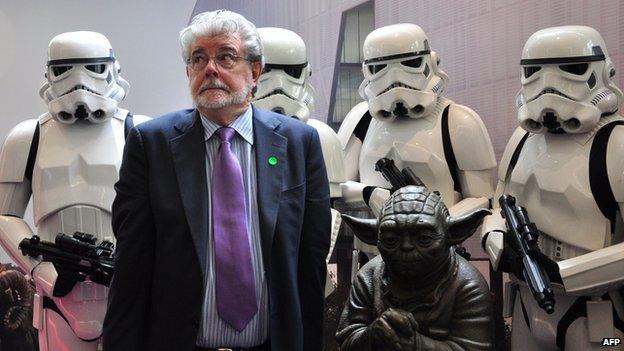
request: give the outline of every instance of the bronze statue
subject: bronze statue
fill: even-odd
[[[361,219],[343,215],[345,221],[361,240],[369,244],[376,244],[381,254],[362,267],[353,283],[349,299],[344,309],[336,336],[343,351],[393,350],[402,351],[429,350],[492,350],[494,344],[491,300],[487,283],[477,269],[455,253],[452,246],[462,242],[471,235],[490,211],[483,208],[458,218],[451,217],[439,195],[421,186],[408,186],[398,190],[386,201],[378,219]]]

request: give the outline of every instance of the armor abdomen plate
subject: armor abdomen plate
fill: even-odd
[[[518,205],[526,207],[530,218],[545,235],[542,246],[546,249],[544,253],[556,260],[571,258],[586,252],[600,249],[610,244],[610,223],[599,210],[590,188],[589,175],[589,155],[593,138],[588,141],[580,136],[545,134],[547,135],[534,134],[527,139],[511,175],[506,191],[517,198]]]
[[[102,228],[103,233],[91,233],[100,236],[111,233],[110,215],[112,203],[115,195],[114,185],[117,180],[124,146],[124,130],[123,121],[115,118],[100,124],[85,124],[78,122],[67,126],[51,119],[41,125],[39,147],[32,177],[33,206],[34,220],[36,225],[47,232],[72,228]],[[51,223],[41,223],[47,220]]]
[[[375,119],[372,120],[363,143],[359,165],[360,181],[366,184],[390,188],[389,184],[380,173],[375,171],[375,164],[380,158],[385,157],[393,159],[398,168],[410,167],[429,189],[439,191],[446,205],[451,206],[461,199],[460,194],[455,192],[453,188],[453,181],[445,158],[441,135],[441,120],[440,115],[436,114],[430,117],[419,119],[398,119],[390,123],[381,122]]]

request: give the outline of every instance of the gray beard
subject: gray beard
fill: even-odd
[[[210,101],[205,97],[201,95],[192,97],[195,104],[198,107],[206,109],[216,109],[243,104],[247,99],[249,95],[253,88],[252,84],[246,86],[239,92],[231,95],[227,98],[223,98],[216,101]]]

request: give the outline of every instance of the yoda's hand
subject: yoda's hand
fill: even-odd
[[[411,313],[403,310],[390,308],[374,321],[367,329],[367,333],[375,350],[410,351],[415,351],[419,339],[417,338],[418,324]]]

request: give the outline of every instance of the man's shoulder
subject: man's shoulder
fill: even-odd
[[[157,117],[151,120],[145,122],[141,124],[136,127],[142,134],[161,133],[167,134],[172,131],[175,125],[180,123],[183,119],[188,118],[187,116],[195,111],[195,109],[184,109],[182,110],[174,111]]]

